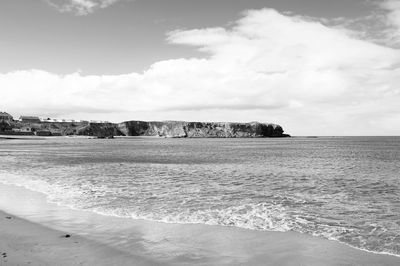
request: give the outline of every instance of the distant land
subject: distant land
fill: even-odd
[[[37,117],[29,116],[21,116],[18,120],[14,120],[8,113],[0,112],[0,135],[26,135],[49,136],[67,136],[71,135],[88,136],[92,136],[100,138],[109,138],[115,136],[155,136],[173,138],[250,138],[273,137],[291,137],[287,134],[284,134],[284,130],[279,124],[253,122],[247,123],[225,122],[197,122],[175,121],[127,121],[119,123],[113,123],[105,121],[94,121],[55,119],[41,119]]]

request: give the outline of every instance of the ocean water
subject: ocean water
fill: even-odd
[[[252,230],[285,231],[294,231],[342,242],[354,247],[374,252],[394,254],[400,256],[400,137],[322,137],[318,138],[261,139],[190,139],[128,138],[107,140],[72,138],[50,138],[39,140],[0,140],[0,182],[17,185],[46,194],[49,201],[76,209],[91,211],[105,215],[172,223],[195,223],[238,227]]]

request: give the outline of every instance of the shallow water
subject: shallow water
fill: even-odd
[[[332,138],[249,139],[175,139],[137,138],[104,140],[69,138],[59,138],[39,140],[9,140],[0,142],[0,182],[22,185],[29,189],[45,193],[50,201],[66,206],[114,216],[152,220],[173,223],[199,223],[232,226],[256,230],[295,231],[340,241],[355,247],[377,252],[386,252],[400,256],[400,137],[336,137]]]

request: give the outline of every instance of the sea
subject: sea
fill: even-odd
[[[202,224],[241,228],[256,231],[292,231],[340,242],[367,251],[400,256],[400,137],[303,137],[281,138],[221,139],[187,139],[131,137],[111,139],[94,139],[67,137],[32,139],[0,140],[0,183],[14,185],[44,194],[48,202],[73,209],[126,219],[136,219],[177,224]]]

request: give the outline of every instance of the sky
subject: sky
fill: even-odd
[[[36,115],[41,117],[106,120],[117,122],[129,120],[180,120],[201,121],[268,122],[280,124],[287,133],[294,135],[400,135],[400,0],[166,0],[0,0],[0,111],[6,111],[17,117],[21,115]]]

